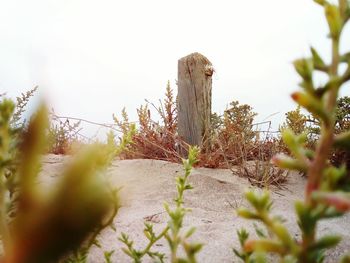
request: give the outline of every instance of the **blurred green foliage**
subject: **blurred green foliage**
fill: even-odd
[[[59,177],[60,181],[47,190],[45,185],[38,184],[42,154],[45,153],[48,127],[48,114],[45,106],[41,106],[31,118],[26,127],[19,131],[14,124],[15,103],[3,97],[0,102],[0,233],[4,252],[2,262],[16,263],[23,262],[51,262],[67,256],[75,251],[92,245],[99,232],[108,225],[104,222],[112,223],[110,216],[115,217],[119,207],[117,191],[108,187],[102,174],[117,150],[101,145],[91,145],[75,156]]]
[[[307,115],[302,113],[300,106],[297,106],[296,110],[293,110],[286,113],[286,120],[284,124],[280,127],[280,131],[287,129],[291,130],[296,134],[306,133],[307,137],[306,146],[311,149],[315,149],[317,141],[321,133],[321,125],[320,121],[312,116],[312,114]],[[335,114],[334,132],[337,134],[345,133],[350,130],[350,97],[345,96],[337,99]],[[350,156],[348,151],[342,147],[336,147],[332,149],[330,157],[330,161],[335,165],[339,167],[344,164],[350,169]]]
[[[300,86],[303,90],[292,94],[292,98],[302,107],[309,111],[319,124],[320,134],[316,142],[315,150],[307,147],[308,136],[304,131],[306,119],[300,114],[300,108],[287,115],[287,125],[291,129],[284,129],[282,137],[289,150],[291,156],[280,155],[273,157],[273,162],[280,167],[307,173],[307,182],[304,201],[297,201],[295,205],[296,213],[301,234],[301,240],[296,240],[279,218],[271,215],[272,204],[268,192],[247,191],[246,198],[251,205],[252,209],[242,208],[238,209],[238,215],[244,218],[261,221],[271,234],[270,238],[250,239],[246,231],[239,231],[238,235],[241,243],[241,251],[235,250],[236,255],[240,257],[244,262],[268,262],[267,253],[277,254],[280,262],[303,262],[307,263],[322,262],[326,259],[325,251],[337,245],[342,238],[334,235],[316,236],[318,221],[341,216],[350,210],[350,195],[347,191],[350,185],[349,180],[343,180],[348,174],[345,166],[335,167],[328,160],[333,150],[341,148],[349,152],[350,132],[344,124],[348,115],[348,98],[337,100],[341,86],[350,80],[350,53],[341,54],[339,48],[341,34],[350,17],[350,2],[346,0],[339,0],[337,5],[325,0],[315,0],[324,10],[325,15],[329,28],[329,37],[332,43],[331,62],[327,64],[313,47],[311,50],[311,57],[299,59],[294,62],[294,66],[301,79]],[[320,87],[316,87],[313,79],[315,70],[328,75],[328,81]],[[349,262],[349,256],[345,255],[339,262]],[[339,68],[341,64],[346,66],[346,70],[341,74]]]

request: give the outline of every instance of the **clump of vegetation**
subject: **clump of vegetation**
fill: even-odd
[[[176,207],[172,208],[169,204],[165,203],[165,209],[169,217],[169,221],[166,227],[158,234],[155,233],[153,229],[153,225],[149,223],[145,223],[144,234],[148,241],[148,243],[146,247],[142,249],[136,249],[133,241],[129,238],[127,234],[123,233],[119,239],[127,246],[122,250],[136,263],[142,262],[143,257],[148,256],[161,262],[165,262],[165,254],[153,250],[156,243],[162,239],[166,239],[170,249],[170,258],[168,262],[176,263],[181,262],[196,263],[196,255],[202,247],[202,244],[189,242],[188,238],[192,236],[195,231],[195,228],[191,228],[184,232],[182,230],[184,218],[189,209],[184,207],[184,192],[193,188],[187,181],[193,167],[197,160],[199,149],[195,147],[190,147],[189,151],[188,158],[183,160],[184,175],[176,178],[177,197],[174,199]],[[178,252],[181,245],[184,250],[187,257],[179,257]]]
[[[341,34],[350,17],[350,3],[345,0],[339,0],[337,6],[325,0],[314,0],[324,9],[327,22],[329,26],[329,36],[332,42],[332,58],[330,64],[324,61],[314,48],[311,48],[312,57],[299,59],[294,62],[295,69],[302,78],[301,86],[303,91],[293,93],[292,98],[301,106],[310,112],[320,123],[320,135],[314,151],[306,147],[307,137],[305,133],[297,134],[289,129],[283,131],[282,137],[293,157],[279,155],[273,158],[273,162],[281,168],[303,172],[307,173],[307,182],[304,201],[297,201],[295,207],[301,234],[301,240],[296,240],[283,223],[282,219],[271,215],[272,203],[268,192],[247,191],[246,197],[253,209],[240,208],[237,213],[243,218],[261,221],[269,231],[271,237],[265,237],[255,240],[250,238],[246,231],[239,231],[238,235],[243,249],[235,253],[245,262],[267,262],[266,253],[271,253],[278,256],[281,262],[323,262],[326,250],[337,245],[342,238],[334,235],[316,236],[318,221],[341,216],[350,210],[349,181],[343,182],[347,175],[347,170],[345,166],[335,167],[328,161],[333,148],[349,150],[350,132],[347,130],[337,134],[336,124],[337,106],[337,99],[341,86],[350,80],[350,64],[349,53],[340,54],[339,45]],[[326,84],[316,88],[312,77],[315,70],[328,75],[328,80]],[[339,72],[339,64],[344,64],[348,67],[343,74]],[[344,255],[340,262],[350,262],[350,255]]]
[[[316,143],[321,133],[321,124],[318,119],[311,114],[308,115],[301,113],[300,106],[298,106],[297,109],[286,113],[286,122],[281,126],[280,130],[282,131],[285,129],[290,129],[297,134],[306,133],[307,137],[306,146],[311,149],[315,149]],[[335,114],[334,132],[337,134],[348,131],[350,128],[350,99],[347,95],[338,99],[337,100]],[[336,149],[332,149],[330,160],[334,165],[339,166],[344,163],[350,168],[350,159],[347,151],[343,149]]]
[[[335,134],[339,134],[350,129],[350,97],[346,96],[339,98],[337,101],[336,115],[335,126]]]
[[[72,152],[73,145],[78,143],[82,141],[78,133],[83,129],[80,127],[81,122],[79,121],[73,122],[68,119],[63,119],[57,118],[53,112],[50,116],[51,116],[50,125],[48,131],[48,152],[55,154],[68,154]]]
[[[284,122],[280,128],[281,132],[285,129],[289,129],[293,131],[295,134],[299,134],[303,133],[307,131],[307,127],[308,117],[304,114],[301,111],[301,107],[299,104],[296,109],[288,112],[285,114],[286,118],[285,124]]]
[[[34,95],[38,88],[37,86],[32,89],[26,92],[21,94],[21,96],[16,97],[16,104],[14,112],[11,119],[11,126],[18,129],[22,128],[23,129],[25,127],[26,121],[23,117],[23,115],[30,100]]]
[[[254,119],[257,113],[253,112],[252,107],[246,104],[240,105],[238,101],[232,101],[228,109],[224,112],[223,117],[213,113],[212,120],[213,125],[211,138],[212,144],[211,150],[201,155],[203,166],[215,168],[219,167],[230,168],[234,165],[238,166],[237,172],[239,176],[247,178],[254,185],[260,187],[267,187],[271,185],[280,186],[285,183],[288,174],[274,166],[269,161],[272,156],[281,150],[281,143],[267,131],[262,137],[260,132],[254,129]]]
[[[253,129],[253,125],[254,117],[258,114],[253,111],[252,107],[246,104],[241,104],[237,101],[230,102],[230,107],[225,110],[223,115],[221,116],[215,113],[212,116],[212,126],[210,139],[211,141],[211,147],[209,151],[207,149],[206,154],[201,155],[201,162],[203,166],[215,168],[220,167],[225,167],[242,163],[246,159],[251,160],[251,156],[252,152],[250,151],[257,134]]]
[[[252,107],[247,104],[241,104],[237,101],[233,101],[225,111],[223,115],[213,114],[211,119],[212,125],[210,137],[210,143],[203,143],[209,147],[202,148],[198,158],[198,166],[213,168],[232,168],[233,165],[239,165],[238,174],[249,179],[256,186],[281,185],[286,181],[286,174],[269,163],[269,159],[282,147],[279,141],[268,133],[262,139],[258,132],[254,130],[254,119],[257,114],[253,111]],[[138,116],[138,129],[132,139],[133,143],[120,155],[124,158],[136,158],[157,159],[180,163],[182,154],[188,151],[189,145],[178,136],[177,129],[177,104],[172,91],[168,82],[164,101],[158,107],[152,103],[142,106],[137,110]],[[129,119],[126,111],[123,108],[121,120],[114,116],[114,121],[123,134],[128,132]],[[160,118],[159,122],[152,121],[150,106],[155,108]]]
[[[342,97],[337,100],[336,118],[335,125],[335,133],[337,134],[341,134],[350,130],[350,97],[346,96]],[[332,163],[338,167],[345,163],[347,168],[350,169],[350,158],[349,151],[346,149],[342,148],[338,148],[333,150],[332,154],[330,159]]]
[[[37,178],[40,170],[41,156],[45,152],[48,123],[48,115],[45,107],[41,106],[37,112],[33,115],[23,131],[19,135],[16,128],[12,126],[13,118],[17,118],[15,104],[10,100],[2,98],[0,106],[0,233],[2,241],[3,253],[2,262],[52,262],[84,248],[88,248],[95,244],[97,235],[111,223],[118,210],[119,206],[116,190],[108,188],[101,174],[109,163],[109,156],[116,153],[108,148],[100,145],[93,145],[80,152],[62,173],[62,179],[50,193],[37,184]]]
[[[80,125],[81,121],[72,122],[67,118],[63,120],[56,115],[53,111],[50,114],[50,122],[47,135],[48,139],[47,144],[47,152],[55,154],[68,154],[72,152],[73,145],[78,144],[83,144],[83,139],[80,133],[82,129]],[[20,94],[20,96],[16,97],[16,100],[14,112],[11,118],[10,124],[13,129],[18,135],[26,129],[28,122],[24,117],[24,113],[26,112],[28,103],[38,89],[37,86],[32,89],[26,92]],[[7,94],[0,94],[0,95],[4,96]]]
[[[138,119],[138,128],[132,139],[133,142],[122,155],[126,158],[139,158],[165,160],[175,162],[179,162],[182,160],[179,149],[184,148],[188,149],[188,146],[181,140],[177,134],[177,113],[176,102],[169,81],[166,88],[166,90],[164,102],[160,101],[160,106],[158,107],[153,104],[148,103],[137,109]],[[122,119],[118,119],[115,115],[113,117],[116,124],[123,134],[127,133],[130,122],[125,108],[122,112]],[[157,122],[153,120],[151,116],[150,105],[154,107],[159,115],[160,121]]]

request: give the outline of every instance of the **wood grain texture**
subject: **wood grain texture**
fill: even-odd
[[[212,82],[213,68],[211,62],[204,56],[198,53],[193,53],[178,60],[178,133],[188,144],[201,146],[206,141],[209,132],[211,111],[212,91]]]

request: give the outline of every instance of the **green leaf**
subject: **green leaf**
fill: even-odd
[[[349,65],[350,61],[350,52],[348,52],[344,54],[340,57],[340,61],[346,63],[348,63]]]
[[[318,240],[308,248],[311,250],[319,250],[328,249],[335,246],[341,241],[341,236],[329,235],[323,237]]]
[[[261,239],[259,240],[249,240],[245,242],[244,247],[244,251],[249,252],[257,251],[261,251],[275,253],[283,255],[287,252],[286,247],[278,241],[271,240],[267,239]]]
[[[195,227],[191,227],[187,232],[185,236],[185,238],[188,238],[193,235],[193,234],[196,230],[196,228]]]
[[[245,242],[249,237],[249,234],[246,229],[242,228],[240,230],[236,230],[238,231],[236,232],[239,239],[239,241],[242,247],[243,247],[243,246]]]
[[[129,249],[122,247],[124,248],[121,248],[124,253],[130,257],[133,258],[133,254],[129,251]]]
[[[295,69],[300,76],[306,81],[308,81],[308,82],[312,80],[313,68],[314,68],[313,61],[312,59],[308,59],[302,58],[303,59],[298,59],[293,62]]]
[[[198,243],[190,243],[184,242],[186,243],[183,243],[184,248],[186,252],[189,256],[192,256],[197,253],[202,249],[203,245],[204,244]]]
[[[282,133],[282,136],[283,140],[290,150],[294,156],[298,158],[302,157],[301,150],[301,143],[304,143],[305,138],[304,137],[300,137],[295,134],[294,133],[291,129],[284,129]],[[299,142],[300,138],[302,139],[300,144],[300,142]]]
[[[271,160],[273,164],[281,168],[286,169],[299,171],[304,172],[308,171],[307,170],[307,166],[303,163],[298,160],[292,158],[284,154],[278,154],[273,157],[272,160]]]
[[[109,251],[104,251],[104,253],[105,263],[112,263],[111,258],[113,254],[115,251],[113,250]]]
[[[114,224],[112,224],[114,223],[110,224],[110,227],[115,233],[117,230]]]
[[[283,244],[284,244],[285,248],[291,248],[295,245],[289,232],[285,226],[278,222],[275,222],[273,225],[272,230],[276,236],[280,239]]]
[[[329,3],[327,2],[329,1],[323,0],[314,0],[314,2],[318,3],[318,4],[323,6]]]
[[[325,13],[327,21],[329,26],[330,32],[330,36],[334,39],[338,39],[342,30],[343,22],[339,9],[336,5],[326,4],[325,7]]]
[[[293,100],[294,100],[300,105],[305,108],[316,116],[322,119],[325,123],[329,123],[330,119],[329,115],[324,109],[324,108],[323,104],[321,100],[309,94],[302,92],[294,92],[292,95]]]
[[[336,188],[339,181],[342,178],[347,174],[346,168],[344,165],[339,168],[334,167],[332,166],[326,169],[325,170],[324,172],[326,184],[326,190],[332,190]]]
[[[259,238],[267,238],[267,234],[266,234],[261,227],[260,229],[256,223],[253,224],[253,225],[256,233]]]
[[[260,216],[253,212],[252,212],[249,210],[245,208],[240,208],[236,210],[238,211],[237,212],[238,216],[248,219],[260,219]]]
[[[295,201],[295,206],[296,212],[298,216],[298,222],[299,226],[305,235],[309,235],[313,233],[316,225],[316,221],[314,217],[312,217],[310,209],[310,207],[306,205],[302,202],[301,201],[297,201],[296,203]]]
[[[313,63],[315,67],[316,68],[320,70],[325,71],[327,67],[320,55],[318,54],[317,50],[312,47],[310,48],[311,50],[313,61]]]

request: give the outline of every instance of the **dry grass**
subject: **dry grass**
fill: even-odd
[[[273,155],[283,149],[280,139],[276,138],[269,132],[261,139],[258,132],[253,130],[253,120],[256,115],[248,104],[241,105],[236,100],[230,104],[232,106],[226,110],[223,116],[213,115],[212,121],[213,125],[209,142],[203,142],[203,145],[209,145],[205,148],[202,148],[197,166],[212,168],[227,168],[233,170],[241,176],[249,179],[252,184],[261,187],[267,187],[270,185],[281,186],[285,182],[287,177],[285,172],[273,166],[269,161]],[[133,143],[122,153],[121,157],[127,159],[132,159],[139,158],[164,160],[172,162],[181,162],[182,157],[184,152],[187,152],[189,145],[180,138],[177,133],[177,112],[176,101],[174,97],[173,92],[168,82],[164,100],[159,102],[159,106],[147,101],[147,104],[142,106],[137,110],[138,118],[138,129],[136,133],[133,137]],[[130,124],[127,112],[123,109],[120,119],[114,116],[114,121],[118,128],[123,134],[127,134]],[[160,120],[156,122],[152,119],[150,107],[153,107],[156,111]],[[239,169],[233,169],[233,166],[238,166]]]

